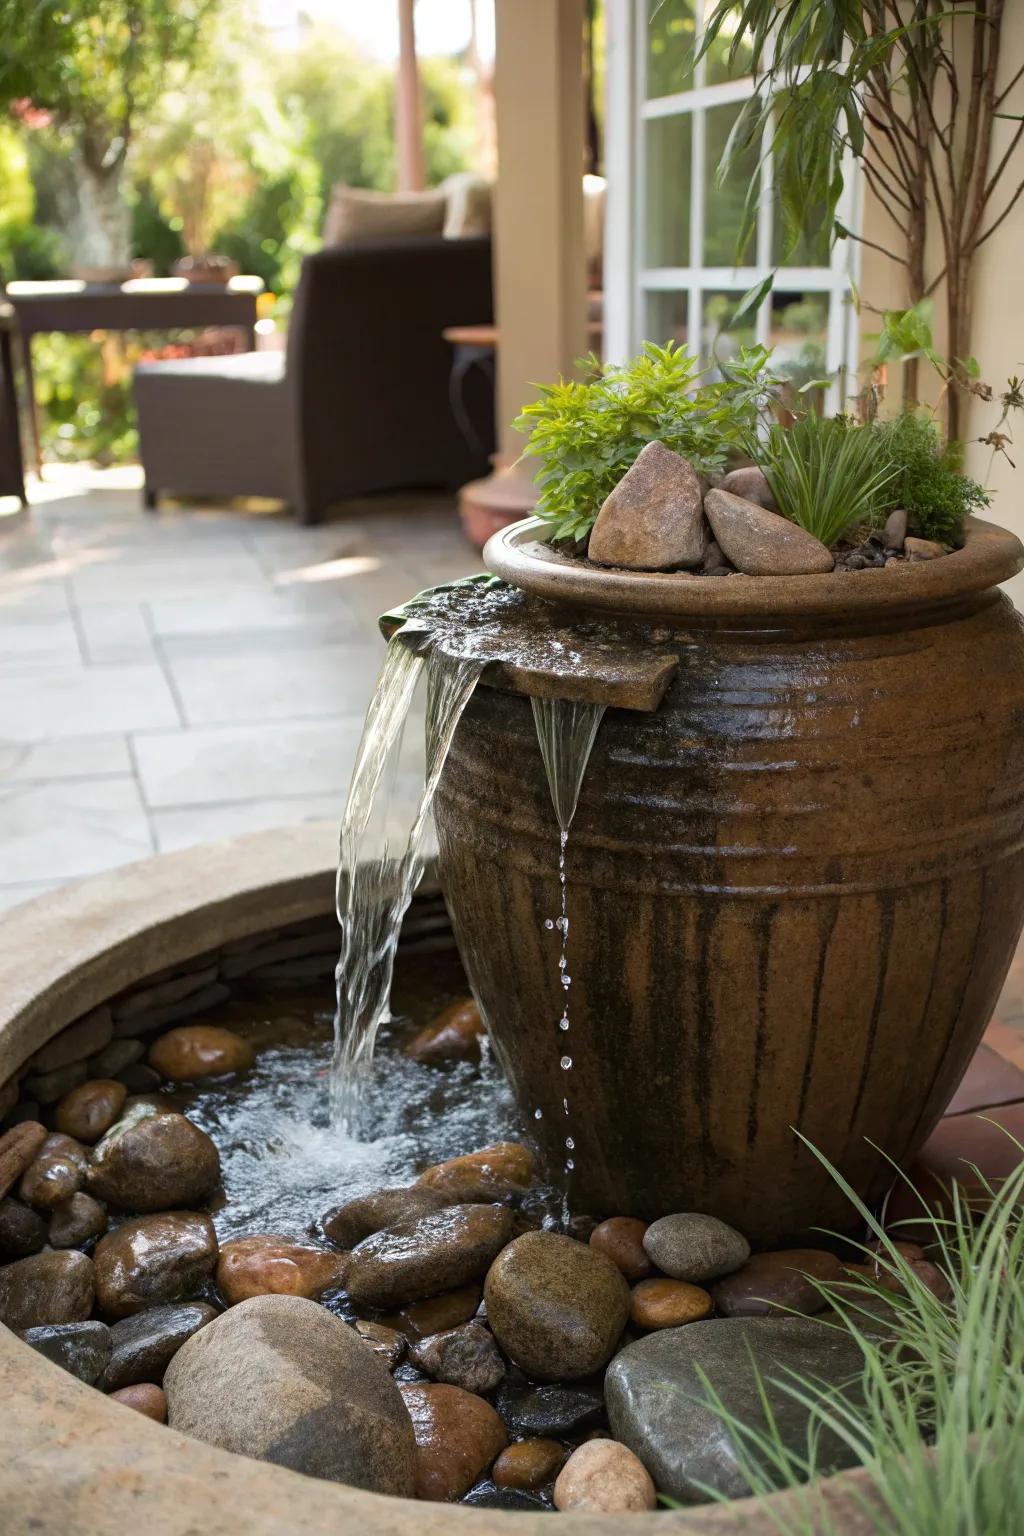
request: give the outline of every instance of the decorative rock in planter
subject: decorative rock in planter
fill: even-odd
[[[588,1375],[602,1367],[610,1357],[629,1316],[629,1289],[615,1265],[597,1250],[562,1235],[546,1232],[527,1232],[508,1245],[492,1265],[484,1285],[489,1324],[504,1352],[528,1374],[540,1380],[567,1380]]]
[[[733,470],[724,475],[715,488],[739,498],[757,505],[770,512],[777,512],[777,507],[765,474],[759,467],[752,465]]]
[[[483,1399],[455,1386],[409,1384],[400,1389],[414,1429],[417,1449],[416,1495],[424,1500],[446,1501],[462,1497],[490,1466],[507,1441],[504,1425],[492,1407]]]
[[[349,1262],[348,1255],[333,1252],[277,1234],[262,1234],[232,1240],[221,1248],[216,1270],[216,1283],[227,1304],[232,1306],[253,1296],[268,1294],[290,1294],[316,1300],[327,1290],[343,1285]]]
[[[596,563],[628,569],[655,571],[700,566],[708,540],[702,507],[704,484],[690,462],[658,441],[648,443],[605,500],[593,526],[588,547],[589,558]]]
[[[100,1240],[94,1253],[97,1306],[107,1319],[116,1320],[158,1304],[190,1299],[212,1273],[217,1259],[217,1240],[210,1217],[198,1212],[176,1211],[129,1220]]]
[[[96,1147],[89,1173],[89,1187],[98,1197],[124,1209],[147,1212],[191,1204],[208,1196],[220,1181],[220,1157],[214,1144],[204,1131],[179,1113],[155,1113],[145,1103],[121,1119]]]
[[[176,1352],[164,1379],[170,1426],[221,1448],[276,1463],[314,1477],[331,1479],[376,1492],[410,1496],[416,1480],[416,1443],[405,1404],[385,1365],[370,1352],[352,1329],[316,1303],[296,1296],[259,1296],[234,1307],[196,1333]]]
[[[831,572],[836,561],[824,544],[793,522],[750,501],[721,488],[707,492],[704,509],[717,543],[736,569],[750,576],[780,576]]]
[[[930,560],[946,556],[946,549],[941,543],[917,537],[907,537],[904,541],[904,550],[909,560],[914,561]]]

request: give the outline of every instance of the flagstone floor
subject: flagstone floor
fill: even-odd
[[[325,525],[304,529],[278,512],[253,506],[171,507],[153,515],[141,511],[137,472],[53,467],[32,488],[28,521],[0,533],[0,908],[25,900],[67,881],[165,850],[263,828],[340,815],[362,721],[383,652],[376,616],[423,587],[480,569],[479,555],[462,537],[452,498],[432,494],[380,497],[349,505],[344,515]]]

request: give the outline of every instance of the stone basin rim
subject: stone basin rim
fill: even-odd
[[[569,606],[626,617],[717,623],[730,620],[821,618],[848,619],[878,617],[934,607],[992,589],[1024,569],[1024,544],[1009,530],[979,518],[968,518],[964,547],[935,560],[901,562],[884,568],[797,576],[759,576],[697,577],[685,572],[646,572],[587,565],[550,549],[550,528],[540,519],[532,516],[501,529],[489,539],[482,556],[489,571],[533,596]]]
[[[798,1513],[799,1495],[790,1494],[627,1517],[559,1513],[552,1528],[549,1513],[507,1512],[379,1496],[220,1450],[147,1420],[61,1370],[0,1325],[0,1400],[5,1404],[5,1442],[0,1464],[0,1498],[11,1532],[32,1529],[39,1536],[123,1536],[124,1531],[144,1524],[148,1536],[195,1536],[195,1531],[241,1526],[251,1536],[294,1536],[297,1508],[308,1536],[562,1536],[627,1529],[659,1536],[775,1536],[788,1509]],[[33,1052],[94,1005],[164,965],[186,962],[216,945],[333,911],[336,828],[331,823],[310,823],[213,843],[146,860],[62,887],[5,914],[6,943],[0,957],[0,1084],[16,1073]],[[870,1536],[870,1481],[856,1469],[824,1481],[828,1506],[843,1536]]]

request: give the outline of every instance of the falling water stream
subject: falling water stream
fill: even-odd
[[[337,910],[343,941],[337,971],[337,1006],[331,1092],[331,1118],[335,1126],[357,1138],[363,1129],[363,1105],[378,1029],[387,1019],[395,953],[402,921],[424,869],[424,841],[431,806],[454,733],[485,663],[477,657],[454,657],[429,644],[414,653],[397,634],[392,637],[364,725],[342,824],[337,889]],[[406,724],[424,669],[426,673],[426,765],[418,795],[409,796],[403,751]]]
[[[570,1012],[571,976],[568,969],[568,938],[569,930],[566,859],[571,824],[575,814],[582,782],[604,711],[605,705],[532,697],[531,702],[539,745],[559,831],[559,856],[560,916],[546,919],[545,928],[557,930],[560,936],[559,978],[563,993],[562,1011],[557,1023],[560,1067],[566,1073],[565,1090],[562,1099],[565,1186],[563,1220],[567,1226],[569,1218],[568,1184],[575,1166],[570,1097],[570,1075],[573,1067]],[[543,1114],[539,1108],[534,1113],[538,1120]]]

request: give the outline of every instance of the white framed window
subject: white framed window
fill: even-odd
[[[846,239],[829,247],[826,223],[803,232],[796,250],[786,256],[773,195],[771,156],[751,151],[721,187],[716,170],[742,104],[755,93],[755,78],[728,69],[724,45],[693,65],[706,0],[607,0],[608,72],[606,155],[608,182],[605,265],[605,352],[614,361],[633,355],[644,341],[678,340],[703,356],[728,356],[744,341],[774,346],[776,364],[798,384],[825,375],[835,378],[833,405],[846,392],[842,372],[856,364],[857,328],[849,280],[857,277],[858,242]],[[858,167],[851,159],[844,169],[844,196],[837,216],[848,229],[860,228]],[[774,290],[758,309],[731,328],[723,326],[741,296],[775,271]],[[746,188],[755,173],[761,182],[756,225],[737,261]]]

